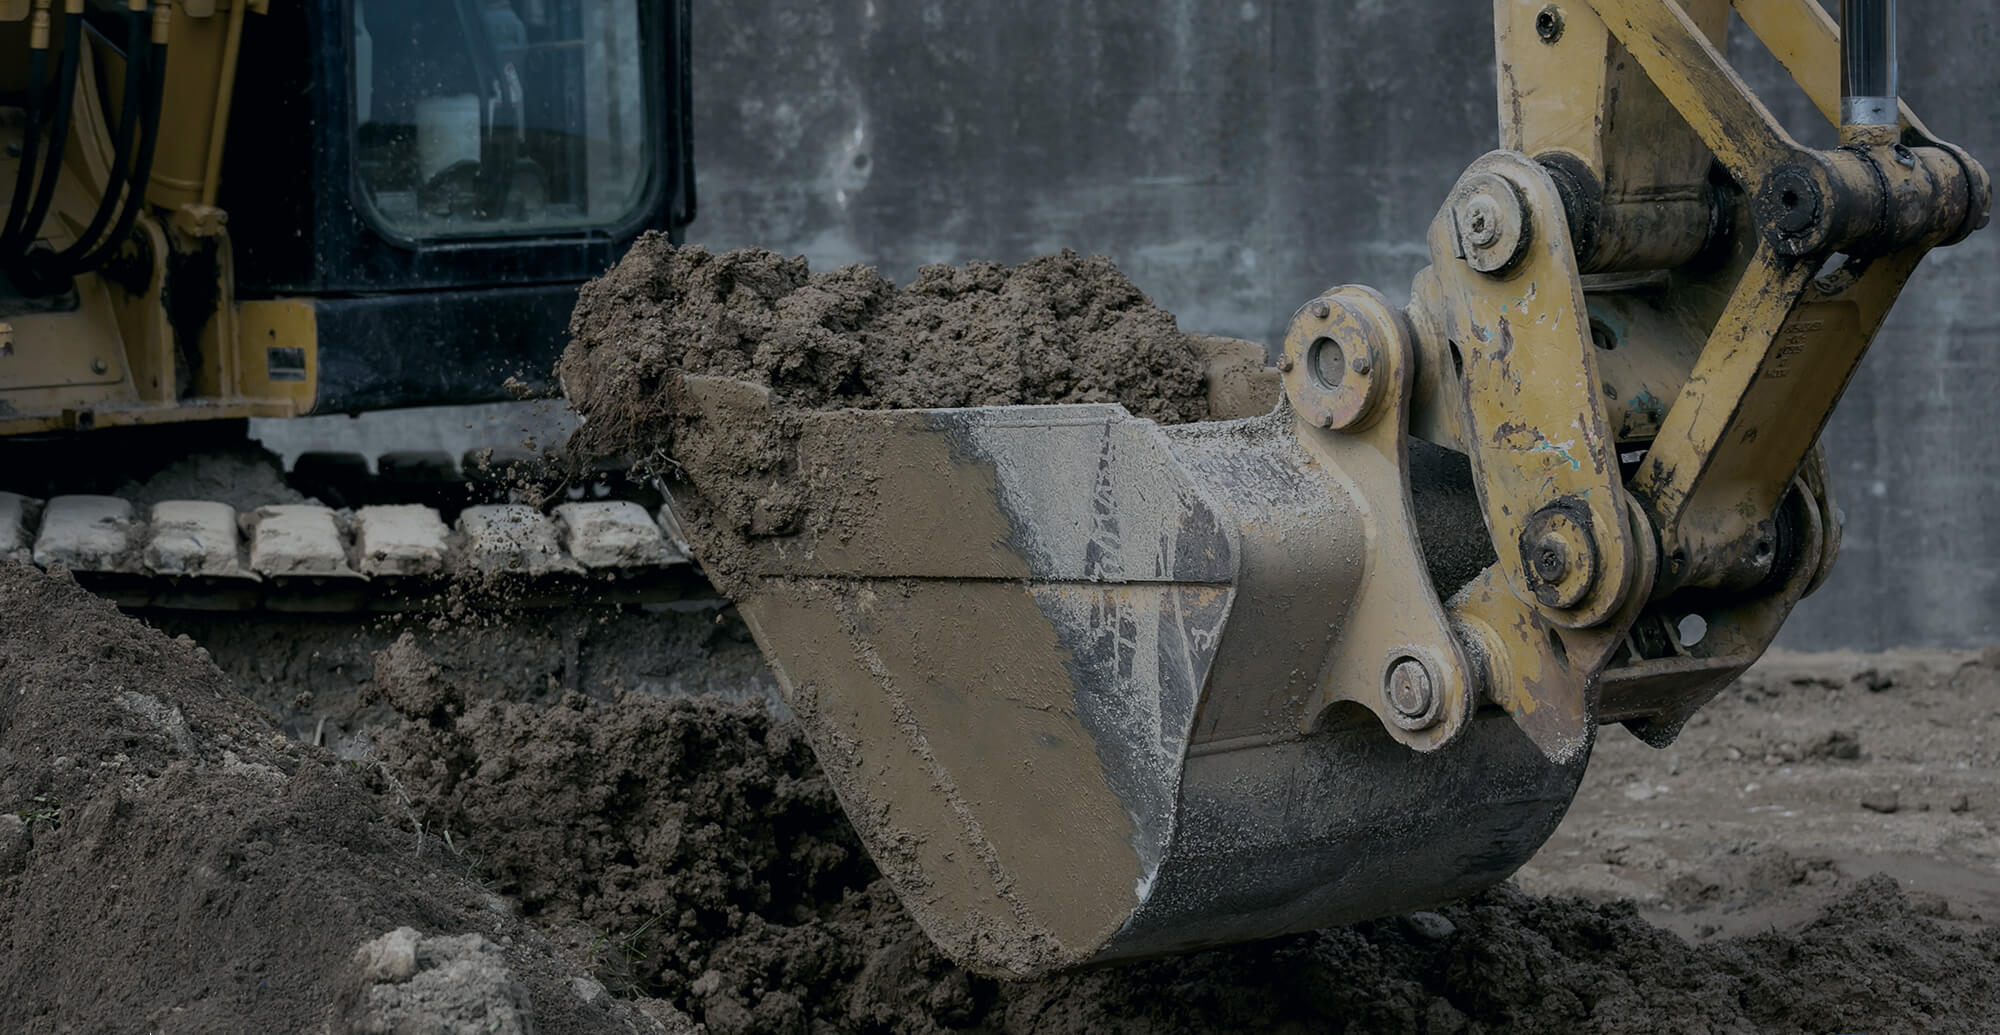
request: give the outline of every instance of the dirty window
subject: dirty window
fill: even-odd
[[[652,156],[637,0],[352,0],[353,97],[361,198],[390,231],[412,238],[515,235],[613,226],[630,218],[642,201]]]

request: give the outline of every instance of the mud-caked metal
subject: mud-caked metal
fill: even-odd
[[[789,536],[754,541],[753,586],[737,600],[866,844],[925,930],[953,956],[987,972],[1018,975],[1342,923],[1444,900],[1500,880],[1529,856],[1562,814],[1582,765],[1553,766],[1504,713],[1474,719],[1458,649],[1439,617],[1437,638],[1375,630],[1390,608],[1372,593],[1382,526],[1408,537],[1403,498],[1373,499],[1300,438],[1320,433],[1283,408],[1264,418],[1164,428],[1109,405],[808,414],[797,449],[800,470],[871,469],[874,479],[809,501],[809,511],[837,516]],[[1414,751],[1403,742],[1444,726],[1458,734],[1449,752]],[[1330,701],[1327,677],[1347,657],[1367,676]],[[1420,559],[1388,573],[1421,584],[1436,609]],[[1425,683],[1384,698],[1385,677]],[[1456,699],[1444,703],[1441,672],[1456,672]],[[1409,714],[1384,722],[1397,699]]]

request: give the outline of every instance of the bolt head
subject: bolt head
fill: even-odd
[[[1371,356],[1365,352],[1354,357],[1350,364],[1351,369],[1358,375],[1366,376],[1372,371],[1374,364]]]
[[[1534,547],[1532,559],[1535,575],[1549,583],[1559,582],[1567,571],[1568,561],[1568,551],[1562,539],[1554,535],[1545,535]]]
[[[1466,243],[1475,247],[1484,248],[1492,246],[1500,237],[1500,216],[1497,204],[1491,196],[1482,194],[1473,198],[1467,205],[1463,219]]]
[[[1564,28],[1564,22],[1560,9],[1552,3],[1539,12],[1535,20],[1535,27],[1538,37],[1545,43],[1555,43],[1561,38]]]
[[[1326,319],[1330,314],[1330,308],[1327,302],[1323,300],[1315,300],[1311,305],[1310,311],[1315,318],[1320,319]]]
[[[1520,560],[1528,582],[1527,588],[1543,606],[1560,610],[1574,608],[1583,604],[1597,582],[1599,565],[1594,538],[1590,533],[1588,512],[1578,502],[1571,500],[1549,504],[1531,515],[1519,537]]]
[[[105,360],[100,357],[91,359],[90,368],[93,373],[100,375],[105,374],[108,370],[108,365]]]
[[[1467,264],[1479,272],[1498,275],[1514,267],[1526,252],[1529,214],[1515,187],[1503,177],[1491,170],[1468,174],[1454,191],[1454,202],[1451,212],[1458,238],[1458,248]]]
[[[1390,667],[1385,680],[1385,697],[1399,725],[1406,729],[1420,730],[1436,723],[1438,707],[1434,681],[1427,667],[1419,659],[1405,656]]]

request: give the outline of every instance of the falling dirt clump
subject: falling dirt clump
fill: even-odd
[[[527,1011],[539,1032],[660,1032],[665,1004],[648,1016],[639,1005],[583,995],[572,983],[590,980],[502,901],[479,888],[439,840],[420,831],[382,768],[348,763],[283,737],[189,640],[169,639],[67,581],[9,561],[0,564],[0,770],[0,1019],[0,1031],[335,1032],[480,1030],[502,1010]],[[442,993],[429,1013],[403,997],[405,1027],[381,1014],[356,955],[366,943],[405,926],[435,938],[475,938],[485,947],[477,982],[457,981],[450,966],[423,979]]]
[[[743,537],[782,534],[809,520],[810,487],[801,485],[794,454],[801,414],[812,410],[926,408],[1024,404],[1119,403],[1138,416],[1176,424],[1209,416],[1203,338],[1183,332],[1107,259],[1066,251],[1010,267],[990,262],[924,267],[914,282],[899,289],[872,268],[854,265],[812,274],[804,261],[753,248],[717,254],[655,235],[642,238],[615,268],[583,289],[571,321],[571,341],[558,368],[567,397],[586,421],[569,442],[577,455],[624,455],[685,478],[693,492],[676,492],[680,517],[712,577],[726,590],[735,583]]]

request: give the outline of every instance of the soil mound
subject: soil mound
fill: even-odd
[[[378,762],[345,762],[280,737],[189,640],[169,640],[62,580],[3,564],[0,571],[0,833],[0,1030],[455,1032],[705,1031],[712,1033],[1156,1032],[1619,1033],[1988,1032],[2000,1008],[2000,929],[1952,920],[1880,877],[1854,885],[1801,926],[1693,944],[1644,920],[1631,904],[1530,897],[1507,886],[1425,914],[1022,984],[975,977],[951,965],[927,942],[862,852],[793,724],[752,705],[646,696],[513,699],[476,660],[427,653],[413,636],[379,653],[364,692],[397,723],[375,733]]]
[[[147,505],[169,500],[203,500],[223,502],[244,513],[265,505],[306,502],[306,497],[287,484],[281,458],[253,443],[224,449],[208,451],[173,461],[141,481],[128,481],[114,493],[137,504]]]
[[[193,641],[164,637],[69,582],[11,562],[0,564],[0,775],[0,1030],[25,1033],[67,1031],[232,1032],[535,1030],[541,1032],[655,1032],[667,1029],[633,1003],[616,1001],[470,878],[444,844],[420,831],[392,778],[379,766],[351,764],[286,739],[237,693]],[[408,948],[381,966],[363,946],[403,927]]]
[[[1887,877],[1863,881],[1798,930],[1692,944],[1643,920],[1632,905],[1529,897],[1507,886],[1437,911],[1177,958],[1017,984],[981,978],[957,969],[929,944],[863,854],[795,728],[754,706],[632,696],[607,704],[572,695],[552,705],[492,700],[406,641],[381,656],[374,682],[406,719],[381,739],[383,754],[433,828],[447,830],[494,888],[593,953],[598,978],[615,989],[666,999],[716,1033],[1152,1032],[1647,1033],[1890,1031],[1985,1032],[2000,1003],[2000,930],[1941,922],[1913,906]]]
[[[1011,267],[989,262],[923,267],[914,283],[898,288],[870,267],[854,265],[812,274],[804,260],[753,248],[717,254],[655,235],[642,238],[616,267],[582,290],[558,372],[567,396],[584,420],[568,446],[578,456],[624,455],[685,478],[677,511],[712,578],[726,590],[736,581],[733,544],[750,535],[783,534],[805,522],[808,492],[792,463],[800,411],[1117,402],[1138,416],[1174,423],[1203,419],[1209,410],[1203,337],[1184,333],[1107,259],[1065,251]],[[725,379],[749,389],[731,392],[727,419],[717,416],[718,395],[688,384],[689,377]]]

